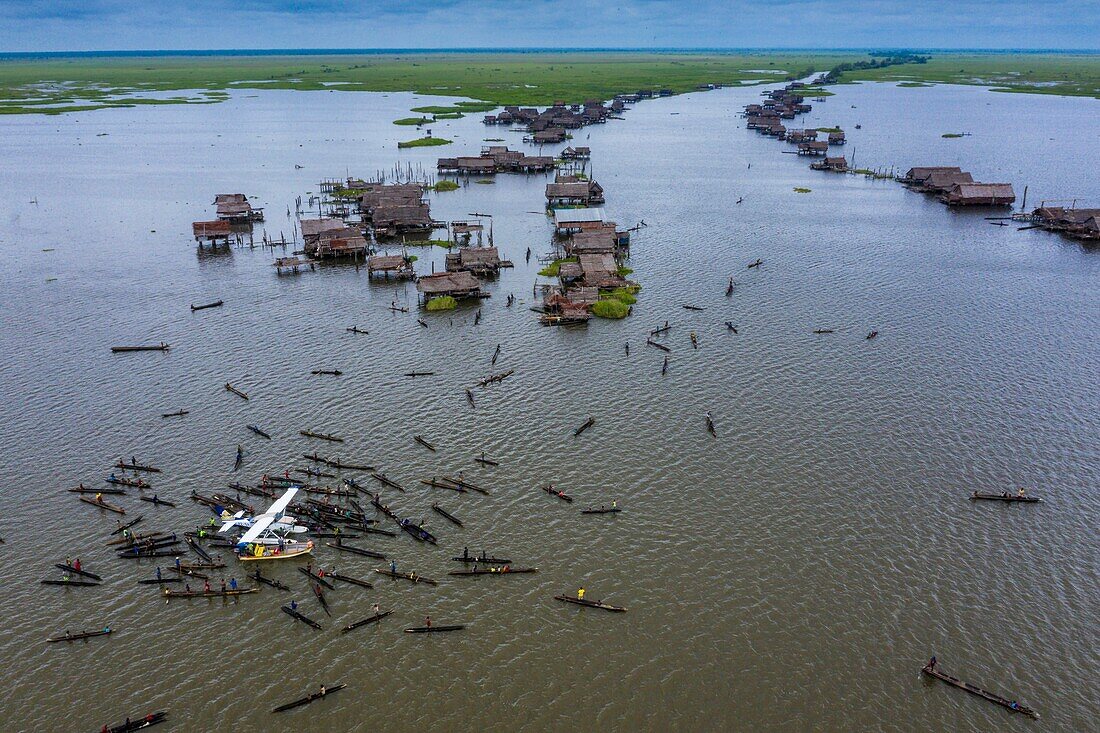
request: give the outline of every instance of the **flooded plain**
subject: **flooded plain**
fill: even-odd
[[[265,208],[267,233],[292,235],[294,201],[327,177],[363,176],[479,149],[489,137],[528,151],[520,133],[482,125],[478,114],[432,126],[454,145],[398,152],[396,143],[419,134],[390,122],[439,98],[344,92],[240,91],[223,104],[163,106],[0,120],[0,305],[0,427],[7,475],[0,492],[0,578],[5,594],[2,730],[92,730],[155,710],[169,710],[169,730],[555,730],[1089,730],[1099,717],[1100,413],[1100,253],[1049,233],[989,225],[986,211],[954,211],[889,181],[812,171],[788,146],[745,129],[739,111],[762,91],[753,86],[637,103],[622,120],[578,131],[574,144],[589,145],[611,218],[637,231],[629,264],[643,288],[631,317],[575,329],[541,328],[531,310],[539,256],[550,251],[543,176],[509,176],[429,196],[436,220],[491,212],[495,243],[515,266],[490,283],[478,326],[473,305],[445,314],[417,313],[415,287],[368,281],[366,270],[339,264],[280,278],[265,248],[196,251],[189,222],[212,217],[214,193],[243,191]],[[100,484],[118,456],[136,456],[164,470],[149,480],[175,510],[117,497],[144,529],[186,530],[210,515],[185,497],[298,466],[311,450],[381,468],[409,489],[383,495],[404,514],[426,518],[441,546],[379,536],[356,540],[441,583],[437,588],[385,582],[330,591],[327,618],[293,564],[263,569],[292,587],[229,600],[165,601],[136,579],[153,575],[154,563],[116,560],[105,543],[116,519],[78,502],[65,488]],[[972,87],[899,88],[881,84],[842,86],[795,125],[847,129],[846,155],[860,168],[960,164],[979,180],[1012,183],[1031,208],[1045,198],[1097,204],[1098,100],[994,93]],[[933,653],[946,671],[1036,708],[1038,724],[918,675]],[[464,546],[539,568],[535,576],[448,578]],[[70,555],[106,579],[98,589],[39,586]],[[970,491],[1013,491],[1022,485],[1045,499],[1038,506],[968,502]],[[419,480],[460,471],[492,493],[457,495],[424,486]],[[377,562],[319,548],[315,561],[370,580]],[[629,612],[613,615],[553,601],[580,586]],[[300,710],[273,716],[271,708],[338,681],[349,689]],[[45,636],[110,624],[117,633],[81,644],[45,645]],[[377,603],[396,612],[378,626],[338,633]],[[425,618],[468,626],[458,634],[401,634]],[[315,632],[278,611],[291,597],[326,628]],[[112,355],[109,346],[165,341],[171,352]],[[668,320],[669,370],[645,336]],[[444,249],[416,249],[420,274],[442,269]],[[621,515],[581,516],[579,508],[617,500]],[[300,437],[306,428],[346,437],[337,447]],[[577,498],[568,506],[539,490],[550,481]],[[466,523],[461,530],[431,512],[436,500]],[[508,368],[515,375],[486,389],[477,380]],[[226,306],[192,313],[188,306],[218,299]],[[224,390],[227,380],[250,394],[247,403]],[[241,471],[231,473],[237,444],[246,451]],[[252,422],[273,435],[267,442],[245,429]],[[572,431],[591,415],[596,424],[578,438]],[[413,307],[408,314],[386,310],[393,299]],[[433,441],[435,454],[413,442],[414,433]],[[482,450],[501,465],[478,466]]]

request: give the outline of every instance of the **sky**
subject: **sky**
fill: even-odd
[[[1100,0],[927,0],[184,0],[0,0],[0,52],[139,50],[339,48],[880,48],[1100,49]]]

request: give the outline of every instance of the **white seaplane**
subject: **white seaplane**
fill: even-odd
[[[291,558],[310,553],[313,548],[313,542],[290,539],[287,535],[293,532],[306,531],[294,525],[294,519],[285,515],[286,508],[299,490],[293,487],[271,505],[265,513],[248,519],[234,518],[224,524],[221,531],[225,531],[234,526],[246,526],[243,522],[249,522],[247,530],[238,541],[236,549],[240,561],[274,560]]]

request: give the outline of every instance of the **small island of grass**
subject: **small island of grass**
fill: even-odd
[[[811,192],[811,188],[801,187],[794,187],[794,191],[798,193],[807,193]]]
[[[456,182],[451,180],[444,179],[439,181],[433,185],[429,187],[432,190],[438,192],[452,191],[457,189],[461,186]]]
[[[451,296],[440,296],[429,299],[425,307],[427,311],[434,312],[448,310],[452,310],[456,308],[457,302],[455,298]]]
[[[620,319],[624,318],[629,314],[630,306],[615,298],[610,298],[606,299],[602,299],[593,304],[591,310],[594,315],[600,318],[611,319]]]
[[[411,117],[407,118],[402,118],[393,121],[393,124],[407,126],[417,126],[426,124],[430,124],[433,120],[427,117]]]
[[[565,263],[570,262],[577,262],[579,261],[577,257],[567,257],[565,258],[555,260],[539,271],[538,275],[546,277],[557,277],[560,273],[560,266]]]
[[[896,86],[903,88],[911,88],[930,87],[935,85],[922,82],[914,81],[904,81],[897,84]]]
[[[438,146],[450,144],[453,142],[447,139],[434,137],[423,137],[414,140],[399,142],[397,147],[402,149],[409,148]]]

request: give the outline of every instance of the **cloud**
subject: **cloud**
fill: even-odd
[[[191,0],[187,2],[109,0],[0,0],[0,51],[273,48],[513,48],[518,47],[839,48],[894,47],[931,48],[1100,48],[1100,17],[1092,0],[1049,0],[1038,14],[1032,0],[921,0],[541,0]]]

